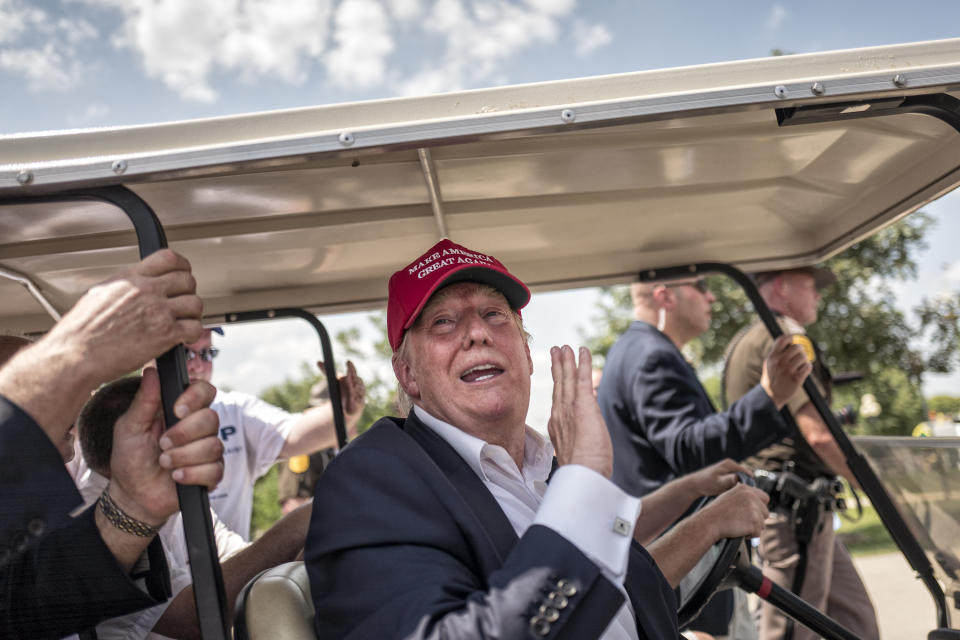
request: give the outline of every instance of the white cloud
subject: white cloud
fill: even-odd
[[[560,21],[568,16],[575,7],[575,2],[568,0],[527,0],[523,5],[503,0],[489,0],[472,4],[467,9],[460,0],[435,0],[423,27],[428,34],[441,37],[445,50],[439,58],[444,62],[437,64],[426,64],[412,76],[397,83],[398,93],[410,95],[456,90],[500,77],[509,60],[525,49],[540,44],[555,43],[560,32]]]
[[[66,0],[73,6],[111,10],[119,16],[119,28],[107,36],[117,49],[133,51],[147,74],[188,100],[213,103],[218,97],[217,81],[229,75],[251,83],[267,77],[293,84],[306,83],[317,69],[324,69],[329,83],[349,89],[381,87],[403,95],[433,93],[509,81],[510,62],[526,49],[554,43],[569,27],[577,0],[306,0],[219,0],[210,3],[191,0]],[[41,11],[45,28],[54,30],[65,47],[75,47],[100,35],[86,20],[60,21],[52,25]],[[576,21],[573,27],[577,53],[582,56],[612,41],[607,27]],[[21,0],[0,0],[0,17],[17,12],[0,27],[2,37],[13,37],[36,21],[25,12]],[[61,49],[54,49],[62,61],[74,60]],[[402,57],[396,54],[399,44],[409,44]],[[61,75],[50,84],[64,84]]]
[[[613,39],[612,35],[605,25],[599,23],[591,25],[581,20],[575,20],[573,27],[573,35],[575,43],[575,51],[578,56],[583,57],[589,54],[595,50],[609,44]]]
[[[82,0],[87,4],[118,9],[123,15],[123,27],[114,39],[115,46],[139,52],[148,75],[159,78],[169,87],[188,99],[204,102],[215,101],[217,94],[209,80],[211,73],[220,70],[239,72],[243,79],[250,80],[263,76],[275,76],[291,83],[306,82],[309,64],[324,50],[331,7],[330,0],[227,0],[217,2],[196,2],[192,0]]]
[[[98,30],[91,24],[85,20],[81,19],[76,19],[60,18],[57,22],[56,27],[62,37],[71,45],[77,45],[85,41],[95,39],[99,34]]]
[[[542,13],[551,14],[559,16],[567,15],[575,8],[576,0],[525,0],[526,4],[531,7]]]
[[[29,30],[46,21],[46,13],[41,10],[29,7],[20,0],[0,0],[0,44],[7,42],[13,42]]]
[[[54,22],[45,11],[28,6],[20,0],[0,0],[0,71],[24,77],[27,81],[27,89],[34,92],[47,90],[64,91],[80,84],[85,76],[86,70],[77,53],[77,45],[97,37],[97,31],[92,25],[81,19],[59,18]]]
[[[943,277],[947,287],[960,287],[960,261],[956,261],[951,264],[945,265],[945,272]]]
[[[62,91],[70,89],[79,83],[83,75],[83,68],[79,62],[67,60],[53,43],[48,43],[41,48],[0,49],[0,70],[26,77],[29,91],[57,90]]]
[[[387,58],[394,49],[394,42],[391,32],[391,25],[384,7],[376,0],[343,0],[335,12],[333,38],[337,46],[325,56],[325,60],[331,81],[338,85],[351,88],[366,88],[382,83],[385,79]]]
[[[765,25],[768,30],[773,31],[778,29],[782,24],[789,14],[786,8],[781,5],[777,4],[772,7],[772,8]]]
[[[423,4],[421,0],[387,0],[391,15],[398,21],[410,21],[419,18],[423,11]]]
[[[106,104],[99,102],[94,102],[87,105],[81,112],[72,114],[67,116],[67,121],[70,126],[77,127],[88,125],[101,120],[111,113],[110,109]]]

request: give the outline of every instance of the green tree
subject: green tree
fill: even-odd
[[[960,414],[960,396],[937,395],[927,399],[927,405],[929,410],[937,413],[941,413],[947,415],[953,415]]]
[[[949,372],[958,364],[957,313],[960,305],[924,303],[913,323],[894,304],[893,283],[915,279],[917,272],[916,255],[926,247],[924,236],[932,228],[933,220],[922,211],[884,229],[825,262],[837,277],[837,284],[824,291],[818,323],[810,327],[810,336],[818,343],[832,371],[861,371],[865,380],[838,388],[835,395],[835,405],[851,404],[857,407],[862,394],[873,393],[883,409],[879,416],[860,423],[863,431],[881,434],[908,434],[914,425],[924,418],[924,403],[920,390],[924,371]],[[722,365],[725,350],[738,331],[753,319],[752,307],[740,287],[726,277],[713,275],[709,280],[711,289],[717,297],[710,330],[687,347],[687,355],[697,367],[716,367]],[[602,358],[632,318],[628,287],[612,287],[603,291],[597,314],[591,322],[591,332],[584,334],[588,346]],[[938,336],[933,349],[924,349],[926,335]]]

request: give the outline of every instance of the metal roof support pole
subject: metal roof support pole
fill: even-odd
[[[936,609],[938,630],[948,630],[951,626],[943,590],[935,578],[933,569],[926,555],[900,514],[886,490],[863,455],[856,449],[834,415],[810,376],[804,380],[803,387],[842,452],[851,471],[870,500],[882,522],[910,565],[927,588],[934,600]],[[722,263],[701,263],[692,265],[642,271],[639,275],[641,281],[682,278],[705,273],[721,273],[731,278],[742,287],[771,336],[775,339],[784,334],[752,279],[735,267]]]
[[[194,595],[202,637],[206,640],[230,640],[231,628],[221,569],[213,531],[207,490],[204,486],[178,484],[177,488],[191,569]],[[68,191],[55,194],[1,199],[9,203],[65,202],[91,200],[106,202],[120,208],[130,220],[136,231],[141,259],[167,246],[164,230],[155,214],[146,202],[126,187],[118,185]],[[173,410],[174,402],[189,382],[183,345],[178,345],[156,359],[160,381],[162,401],[167,429],[177,421]]]
[[[27,277],[15,271],[3,268],[0,268],[0,276],[17,282],[26,288],[30,294],[44,309],[55,321],[60,321],[61,315],[45,297],[33,281]]]
[[[338,446],[341,450],[347,443],[347,437],[340,388],[337,383],[337,376],[332,347],[329,335],[321,321],[314,315],[303,309],[297,308],[281,308],[276,309],[231,313],[226,313],[225,318],[228,323],[234,323],[275,319],[275,318],[294,317],[303,319],[311,324],[317,333],[320,340],[323,355],[324,371],[327,381]]]
[[[418,155],[430,198],[431,205],[441,238],[449,238],[449,233],[443,208],[443,204],[440,192],[438,179],[430,150],[427,148],[417,148]]]

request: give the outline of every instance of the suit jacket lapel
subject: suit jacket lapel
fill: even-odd
[[[459,493],[476,518],[480,529],[484,531],[501,564],[519,540],[516,533],[500,506],[482,481],[452,447],[411,413],[405,421],[403,428],[424,450],[433,460]]]

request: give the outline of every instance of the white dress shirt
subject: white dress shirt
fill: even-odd
[[[519,537],[533,524],[546,526],[572,543],[599,566],[603,574],[626,595],[623,585],[635,523],[641,509],[640,499],[626,494],[607,478],[581,465],[564,465],[557,470],[547,485],[554,454],[553,445],[530,427],[526,427],[523,465],[521,470],[504,448],[484,441],[432,416],[420,407],[414,407],[417,417],[455,449],[491,492]],[[638,640],[638,631],[630,602],[628,597],[602,635],[602,640]]]

